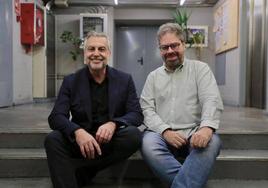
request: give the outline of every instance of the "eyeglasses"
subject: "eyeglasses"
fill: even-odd
[[[167,52],[170,47],[172,50],[177,50],[181,44],[182,43],[170,43],[172,44],[164,45],[160,45],[159,48],[162,52]]]

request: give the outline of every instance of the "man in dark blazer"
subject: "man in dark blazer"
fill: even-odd
[[[142,123],[143,117],[132,78],[127,74],[110,67],[107,65],[110,54],[110,44],[107,36],[102,33],[90,32],[87,36],[85,40],[84,54],[86,66],[75,73],[65,77],[61,87],[54,107],[48,119],[50,127],[54,130],[45,138],[45,146],[52,183],[55,188],[76,188],[85,185],[95,176],[97,172],[105,168],[110,165],[128,158],[140,147],[141,141],[141,133],[137,127]]]

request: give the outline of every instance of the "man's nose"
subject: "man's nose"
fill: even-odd
[[[167,52],[173,52],[174,51],[172,47],[170,46],[168,46],[168,48]]]
[[[98,49],[95,49],[93,52],[94,55],[99,55],[100,53]]]

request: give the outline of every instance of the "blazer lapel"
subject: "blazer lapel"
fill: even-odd
[[[82,105],[83,105],[87,115],[89,122],[93,121],[92,120],[91,98],[91,94],[89,80],[89,71],[87,67],[81,72],[81,73],[79,81],[81,83],[77,83],[80,87],[79,86],[79,91],[81,98]]]
[[[114,74],[113,68],[112,70],[111,68],[107,66],[108,74],[108,96],[109,112],[109,118],[111,119],[113,118],[116,105],[116,103],[118,95],[117,96],[118,90],[118,86],[119,88],[116,77]]]

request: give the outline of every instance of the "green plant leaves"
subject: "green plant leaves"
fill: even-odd
[[[183,30],[187,29],[187,23],[191,15],[191,13],[189,13],[189,15],[185,9],[181,9],[181,11],[178,7],[173,13],[173,16],[175,20],[175,22],[179,24]]]
[[[73,60],[75,61],[77,60],[77,56],[82,53],[81,52],[80,46],[82,43],[82,41],[79,37],[75,37],[71,31],[63,31],[63,32],[60,37],[61,41],[64,43],[71,43],[73,45],[74,49],[69,52],[70,53]]]

